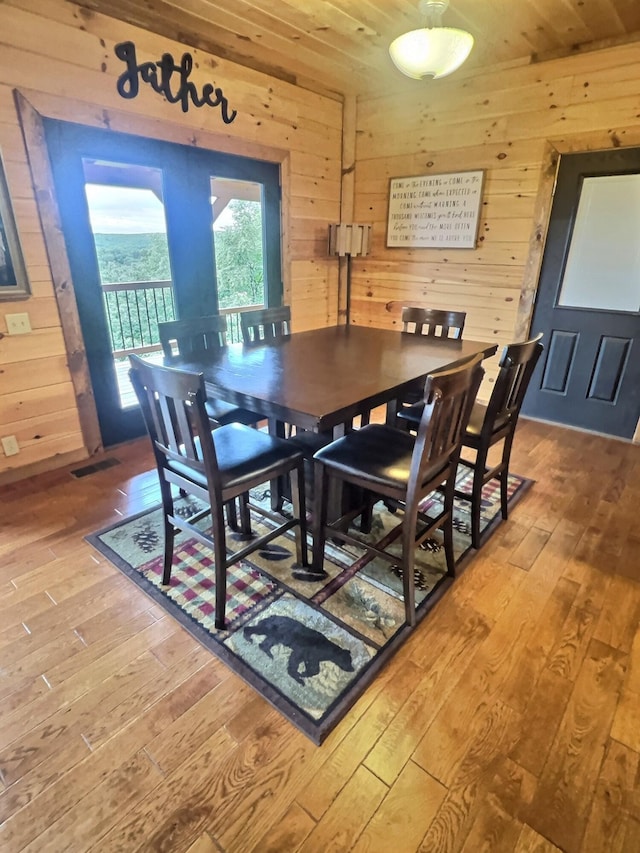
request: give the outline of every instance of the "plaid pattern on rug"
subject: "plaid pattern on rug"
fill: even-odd
[[[308,582],[293,577],[295,549],[291,531],[227,570],[227,626],[223,632],[213,626],[215,586],[212,549],[183,534],[176,537],[171,583],[162,586],[163,521],[160,507],[123,520],[86,538],[102,553],[317,744],[321,741],[353,704],[410,630],[405,624],[400,569],[381,558],[370,559],[361,548],[328,542],[325,557],[326,580]],[[440,533],[417,548],[415,574],[418,619],[422,618],[453,581],[447,575]],[[456,499],[454,511],[454,548],[459,571],[473,553],[470,544],[469,501]],[[481,528],[487,532],[500,517],[500,486],[492,481],[483,491]],[[383,541],[400,520],[381,503],[376,504],[371,532],[361,538],[374,542]],[[512,475],[509,481],[509,504],[522,494],[531,481]],[[190,498],[176,503],[180,513],[191,515],[200,505]],[[423,510],[438,513],[441,502],[438,492],[425,499]],[[470,490],[471,474],[461,466],[457,484],[464,490]],[[268,490],[252,492],[253,503],[269,502]],[[252,521],[255,532],[262,532],[267,521],[254,514]],[[233,549],[235,535],[228,534],[228,545]]]

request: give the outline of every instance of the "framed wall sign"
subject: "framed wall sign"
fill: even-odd
[[[404,177],[391,179],[390,187],[387,237],[387,247],[428,248],[476,248],[484,175],[484,170],[451,173]]]
[[[0,154],[0,300],[24,299],[29,295],[30,289],[23,257],[10,199],[3,163]]]

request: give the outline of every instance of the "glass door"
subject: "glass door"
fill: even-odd
[[[275,165],[208,151],[45,119],[45,129],[103,443],[107,447],[143,434],[144,424],[128,378],[128,358],[133,352],[149,359],[162,359],[157,324],[168,320],[223,312],[228,315],[229,340],[239,340],[238,310],[251,305],[280,304],[282,291],[280,241],[279,168]]]
[[[86,197],[102,292],[102,305],[109,331],[110,353],[117,382],[119,407],[123,409],[137,406],[137,401],[128,377],[129,355],[133,353],[155,361],[162,361],[157,323],[175,319],[175,311],[163,195],[162,171],[158,169],[83,158]]]
[[[219,306],[219,312],[227,316],[227,337],[230,342],[241,341],[241,336],[238,309],[260,308],[266,305],[263,238],[263,216],[262,187],[259,183],[222,178],[211,177],[212,220]]]

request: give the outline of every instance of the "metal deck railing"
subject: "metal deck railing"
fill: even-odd
[[[129,361],[129,354],[137,354],[159,363],[162,359],[162,349],[159,337],[158,324],[176,319],[172,284],[171,280],[102,284],[109,332],[122,408],[138,404],[128,378]],[[227,318],[227,343],[241,342],[240,313],[262,307],[261,303],[252,305],[221,308],[218,312]]]

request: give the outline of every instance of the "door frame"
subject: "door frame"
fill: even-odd
[[[283,298],[285,302],[291,301],[290,206],[290,158],[287,150],[232,138],[228,135],[180,125],[157,118],[151,119],[115,109],[99,114],[86,103],[33,92],[27,93],[15,88],[14,98],[25,144],[56,298],[84,444],[89,458],[102,452],[103,446],[69,263],[44,132],[43,117],[80,123],[88,127],[121,132],[156,140],[208,149],[216,152],[234,154],[279,165],[281,186],[281,251]]]
[[[601,151],[605,152],[620,148],[640,148],[640,128],[632,128],[624,131],[624,143],[615,131],[599,131],[546,140],[545,145],[537,194],[534,209],[534,223],[529,243],[529,249],[524,273],[517,314],[514,340],[524,340],[528,336],[532,321],[549,224],[558,171],[561,157],[565,154],[596,152]],[[640,419],[639,419],[632,439],[632,443],[640,443]]]

